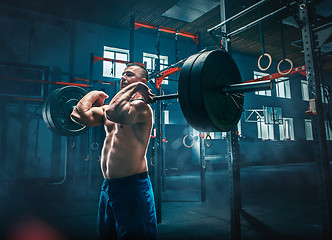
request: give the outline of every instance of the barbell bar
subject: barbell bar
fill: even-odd
[[[215,50],[194,54],[188,58],[183,65],[180,73],[178,87],[178,93],[152,97],[157,101],[178,98],[183,113],[188,123],[195,129],[202,132],[229,131],[235,127],[241,116],[243,109],[243,97],[236,94],[248,92],[266,90],[273,88],[273,80],[246,83],[242,83],[241,75],[234,61],[225,51],[219,50]],[[76,86],[67,86],[53,91],[45,100],[42,113],[44,121],[48,127],[55,133],[65,136],[73,136],[83,134],[88,128],[72,121],[70,115],[77,102],[88,92],[84,89]]]
[[[274,80],[265,80],[265,81],[255,82],[242,83],[238,84],[235,84],[228,86],[223,87],[220,92],[222,94],[233,94],[249,92],[267,90],[269,90],[273,89]],[[179,93],[174,93],[176,94],[169,94],[157,96],[154,96],[153,99],[157,101],[173,99],[175,99],[179,98]]]

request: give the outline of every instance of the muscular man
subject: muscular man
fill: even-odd
[[[106,136],[101,153],[101,169],[104,179],[101,190],[98,213],[98,231],[101,239],[157,239],[157,227],[153,193],[150,179],[147,173],[147,167],[146,152],[150,137],[152,125],[152,111],[148,103],[154,102],[153,95],[146,84],[148,77],[148,73],[143,66],[136,64],[128,64],[123,73],[120,84],[121,90],[114,96],[109,105],[103,105],[105,99],[109,97],[103,91],[92,91],[85,95],[78,103],[70,116],[76,122],[88,126],[97,126],[103,124],[106,132]]]

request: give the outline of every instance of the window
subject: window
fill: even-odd
[[[218,139],[226,139],[227,137],[227,132],[221,132],[221,135],[217,135],[217,132],[213,133],[215,134],[215,138]],[[237,125],[237,130],[239,138],[240,137],[242,136],[242,132],[241,125],[242,127],[241,122],[241,120],[240,120]]]
[[[313,122],[309,119],[305,119],[305,128],[306,140],[313,140],[312,123]],[[329,126],[329,121],[325,121],[325,127],[326,139],[328,140],[332,140],[332,131],[330,125]]]
[[[279,124],[280,140],[295,140],[294,136],[294,132],[293,119],[291,118],[283,118],[283,124]]]
[[[283,123],[282,112],[282,108],[280,107],[268,107],[264,106],[263,109],[264,116],[264,120],[265,124],[281,124]]]
[[[255,91],[255,94],[258,95],[267,96],[271,96],[271,90],[263,90],[261,91]],[[254,71],[254,79],[260,78],[266,76],[270,74],[268,74]]]
[[[211,139],[215,139],[216,138],[215,133],[216,132],[203,132],[201,133],[205,135],[204,136],[210,135],[211,137]],[[197,137],[200,136],[200,132],[194,129],[193,130],[193,134],[194,138],[196,135]]]
[[[329,88],[326,86],[323,87],[323,85],[321,85],[321,89],[322,101],[324,103],[329,103]]]
[[[332,135],[331,124],[330,126],[329,121],[325,121],[325,125],[326,139],[328,140],[332,140]]]
[[[301,85],[302,95],[302,99],[305,101],[309,101],[309,95],[308,84],[308,80],[301,80]]]
[[[169,110],[165,110],[163,111],[164,117],[164,124],[170,124],[169,117]]]
[[[227,132],[222,132],[222,137],[221,135],[222,139],[226,139],[227,137]]]
[[[313,140],[312,124],[311,119],[305,119],[305,132],[306,140]]]
[[[241,138],[242,134],[241,121],[241,119],[240,119],[237,125],[238,136],[240,136]]]
[[[121,78],[123,72],[126,66],[126,63],[113,62],[109,61],[103,61],[103,75],[104,77],[108,77]],[[125,61],[127,62],[129,58],[129,50],[115,48],[104,46],[104,58],[119,60]]]
[[[301,80],[302,97],[303,100],[308,101],[309,101],[309,95],[308,80]],[[322,102],[324,103],[328,103],[328,92],[329,92],[328,88],[324,88],[322,84],[321,86],[321,92]]]
[[[264,120],[264,117],[261,117],[257,116],[257,120],[258,138],[264,140],[270,139],[268,140],[274,140],[274,131],[273,124],[266,124]]]
[[[290,83],[287,77],[284,77],[276,79],[276,93],[277,97],[283,98],[287,98],[289,99],[291,98]]]
[[[156,59],[157,61],[158,57],[156,54],[144,53],[143,54],[143,62],[145,65],[148,71],[154,71],[155,69]],[[168,56],[164,56],[160,55],[160,70],[161,70],[167,67],[168,63]],[[168,82],[167,77],[163,80],[162,84],[168,84]]]

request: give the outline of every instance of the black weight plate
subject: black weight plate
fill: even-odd
[[[53,132],[60,135],[67,135],[69,134],[64,134],[59,127],[55,124],[55,120],[54,118],[56,117],[53,110],[52,109],[52,105],[54,108],[54,104],[57,100],[57,96],[58,92],[62,91],[63,88],[58,88],[49,95],[46,100],[44,105],[43,112],[43,116],[46,124],[52,132]]]
[[[52,121],[50,111],[50,99],[54,99],[54,97],[56,94],[61,88],[59,88],[55,90],[50,94],[48,96],[45,100],[43,107],[42,114],[43,119],[46,125],[51,131],[55,133],[60,134],[60,133],[55,127],[52,123]]]
[[[67,86],[56,90],[49,95],[44,104],[43,113],[43,117],[47,126],[55,133],[65,136],[73,136],[82,134],[87,128],[86,126],[83,126],[74,122],[70,118],[70,114],[73,108],[77,103],[87,92],[86,90],[80,87],[74,86]]]
[[[219,131],[219,130],[215,128],[214,124],[211,122],[206,110],[203,95],[204,97],[203,89],[202,84],[203,86],[203,74],[202,70],[205,63],[206,59],[211,53],[211,51],[203,52],[203,53],[199,55],[192,67],[190,74],[190,85],[189,89],[190,93],[190,100],[192,104],[193,113],[196,124],[193,126],[196,130],[204,132]]]
[[[194,84],[192,88],[190,88],[191,94],[191,99],[195,104],[195,116],[201,120],[202,122],[198,130],[203,131],[230,131],[237,125],[242,113],[242,109],[238,106],[243,106],[243,98],[239,98],[234,96],[221,94],[221,90],[224,86],[241,83],[242,81],[240,73],[236,64],[232,58],[225,51],[215,50],[214,51],[206,52],[199,57],[192,68],[191,75],[191,80]]]
[[[190,73],[193,65],[195,61],[200,54],[194,54],[187,59],[183,65],[180,73],[178,85],[179,100],[182,111],[189,125],[193,127],[197,125],[197,121],[195,121],[193,108],[192,103],[190,99]]]

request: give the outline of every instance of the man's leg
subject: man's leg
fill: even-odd
[[[124,191],[129,193],[127,197],[121,201],[117,201],[112,203],[113,208],[115,217],[117,224],[117,233],[118,239],[125,240],[130,239],[141,240],[153,240],[157,239],[157,229],[156,216],[152,186],[149,178],[140,180],[134,184],[128,184]]]
[[[116,229],[116,225],[115,221],[112,207],[109,200],[108,194],[102,190],[101,190],[99,203],[97,225],[99,238],[103,240],[105,239],[112,240],[116,240],[117,238]]]

